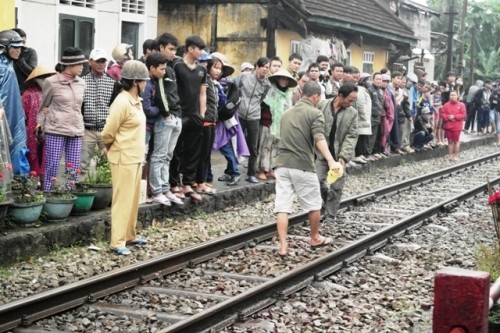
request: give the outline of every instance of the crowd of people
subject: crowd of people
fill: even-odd
[[[243,180],[253,183],[276,178],[282,195],[276,205],[280,223],[280,255],[286,255],[286,217],[291,208],[288,195],[292,183],[310,194],[298,198],[309,211],[316,212],[320,209],[315,193],[319,193],[326,210],[326,219],[333,219],[340,204],[345,175],[331,185],[326,181],[333,162],[339,162],[342,169],[369,163],[396,154],[407,154],[448,144],[449,160],[458,160],[460,136],[465,121],[465,131],[473,130],[476,113],[478,134],[500,133],[498,91],[489,81],[476,83],[467,93],[467,109],[463,103],[462,79],[450,72],[444,82],[427,82],[424,72],[417,75],[382,69],[374,73],[361,73],[356,67],[344,65],[321,55],[302,72],[302,55],[292,52],[285,67],[280,57],[262,58],[240,64],[238,76],[226,55],[219,52],[208,53],[203,38],[190,35],[182,46],[174,35],[166,33],[144,42],[141,60],[133,60],[133,45],[121,43],[114,48],[110,58],[103,48],[92,49],[88,60],[79,48],[67,47],[55,68],[37,63],[36,51],[26,46],[26,34],[21,29],[0,31],[0,94],[11,138],[9,151],[14,174],[23,174],[33,170],[40,176],[40,187],[49,193],[63,153],[67,162],[81,174],[88,172],[96,148],[107,154],[112,170],[113,195],[111,247],[119,254],[129,254],[126,243],[143,244],[144,240],[136,237],[135,228],[141,179],[147,179],[150,200],[166,206],[183,205],[186,198],[203,202],[203,195],[215,195],[214,179],[233,187]],[[211,153],[218,150],[227,161],[223,175],[213,175],[211,168]],[[320,236],[315,226],[311,239],[311,246],[328,245],[332,240]],[[297,175],[292,169],[313,173],[319,187],[311,186],[311,174]],[[242,177],[242,168],[246,168],[246,176]],[[83,72],[88,61],[88,73]]]

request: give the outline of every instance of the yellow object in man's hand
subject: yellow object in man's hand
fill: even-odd
[[[337,181],[340,177],[342,177],[344,169],[343,168],[342,164],[338,163],[340,162],[335,162],[334,165],[329,171],[327,175],[327,184],[330,185]]]

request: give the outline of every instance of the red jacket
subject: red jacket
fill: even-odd
[[[443,120],[443,128],[447,130],[461,131],[463,127],[463,122],[466,117],[466,110],[465,105],[461,102],[458,101],[454,102],[450,101],[446,103],[442,108],[440,116]],[[449,116],[454,115],[455,119],[453,120],[449,120]]]

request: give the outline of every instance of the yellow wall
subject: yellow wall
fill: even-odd
[[[222,4],[218,5],[208,4],[185,4],[180,5],[171,5],[160,9],[158,16],[158,34],[169,32],[174,34],[182,46],[186,37],[193,34],[201,36],[205,41],[208,47],[213,44],[211,38],[212,24],[212,12],[217,10],[217,38],[233,38],[237,41],[217,41],[216,50],[209,50],[220,52],[226,55],[238,73],[239,65],[243,62],[254,62],[266,53],[267,43],[265,42],[266,32],[260,25],[261,18],[267,17],[267,11],[263,6],[252,4]],[[263,40],[246,41],[236,40],[240,38],[255,38]]]
[[[374,72],[378,72],[383,68],[387,66],[387,49],[372,45],[368,45],[364,44],[362,48],[355,44],[351,44],[348,49],[351,50],[351,66],[357,67],[361,72],[363,68],[363,52],[367,51],[368,52],[375,52],[374,59],[373,68]]]
[[[259,57],[265,56],[267,47],[265,40],[266,36],[266,31],[261,27],[260,22],[261,18],[267,17],[267,10],[262,6],[254,4],[226,4],[218,6],[217,38],[236,38],[240,37],[259,38],[259,41],[217,41],[217,51],[225,54],[238,73],[241,63],[246,62],[255,63]]]
[[[191,35],[195,34],[201,36],[209,46],[210,39],[211,23],[211,15],[210,15],[213,5],[201,5],[188,4],[184,5],[180,5],[174,8],[170,8],[168,12],[163,11],[159,11],[157,25],[158,23],[158,35],[167,32],[174,34],[178,39],[180,45],[183,45],[186,38]]]
[[[15,0],[0,0],[0,31],[13,28],[15,27]]]
[[[267,17],[267,8],[254,4],[235,4],[168,4],[160,8],[158,15],[158,33],[171,32],[178,38],[181,46],[189,35],[196,34],[201,36],[209,47],[214,44],[211,40],[212,24],[212,15],[216,10],[217,26],[217,39],[216,49],[210,52],[217,51],[225,54],[238,73],[239,65],[243,62],[249,62],[253,63],[260,57],[266,55],[266,31],[261,26],[261,19]],[[362,61],[363,51],[371,51],[375,52],[373,68],[376,72],[387,65],[387,49],[376,45],[365,44],[362,48],[353,43],[349,48],[351,52],[351,65],[355,66],[362,70]],[[276,54],[284,61],[283,65],[287,67],[287,59],[291,52],[291,40],[304,40],[298,33],[283,29],[277,29],[275,34],[276,46]],[[325,39],[329,37],[317,35],[316,37]]]
[[[280,57],[283,61],[283,64],[286,68],[288,56],[292,53],[291,46],[291,41],[293,40],[298,41],[302,41],[304,38],[297,33],[292,31],[281,29],[276,29],[276,55]]]

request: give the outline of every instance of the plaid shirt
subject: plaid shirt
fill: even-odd
[[[113,91],[115,80],[105,74],[97,78],[92,72],[90,72],[82,78],[86,83],[86,87],[84,95],[84,100],[82,110],[84,125],[86,129],[94,131],[102,131],[109,113],[108,109]]]

